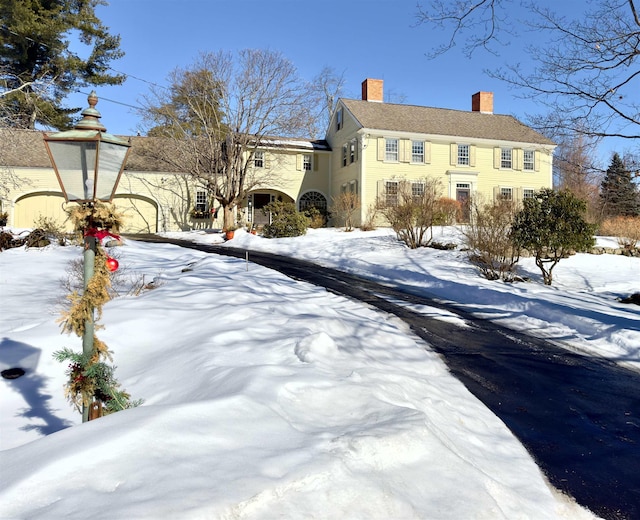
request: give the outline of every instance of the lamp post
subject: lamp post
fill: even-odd
[[[83,117],[72,130],[44,135],[44,142],[66,202],[75,202],[92,208],[96,201],[110,202],[114,195],[130,150],[131,143],[108,133],[100,121],[101,114],[95,107],[98,101],[97,94],[93,90],[88,97],[89,106],[81,113]],[[84,269],[83,278],[85,291],[93,275],[97,240],[96,236],[88,236],[85,232],[84,243]],[[93,350],[94,322],[93,313],[86,321],[83,337],[83,355],[90,356]],[[89,421],[89,409],[83,402],[83,422]]]

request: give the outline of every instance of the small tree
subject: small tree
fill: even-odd
[[[419,181],[410,181],[404,180],[398,181],[393,185],[395,193],[388,191],[385,197],[378,200],[379,211],[388,221],[400,240],[412,249],[429,245],[433,237],[433,229],[434,221],[437,215],[437,201],[440,195],[440,183],[435,179],[426,179]]]
[[[263,236],[267,238],[277,238],[301,236],[306,234],[306,230],[309,225],[309,219],[304,214],[297,211],[295,206],[292,202],[275,201],[266,205],[263,209],[264,213],[271,213],[271,223],[266,225],[263,230]]]
[[[566,258],[578,251],[585,251],[592,247],[595,242],[593,237],[594,227],[585,221],[586,203],[575,197],[570,191],[563,191],[557,192],[548,188],[544,188],[535,194],[533,198],[525,199],[523,209],[516,214],[512,229],[512,239],[517,247],[529,250],[535,257],[535,263],[541,271],[545,285],[552,285],[552,271],[562,258]]]
[[[478,266],[483,276],[490,280],[501,279],[507,281],[513,281],[515,273],[515,268],[520,256],[520,250],[511,238],[511,230],[515,212],[515,206],[513,201],[501,198],[491,203],[483,203],[475,199],[471,206],[472,215],[469,223],[462,231],[471,261]]]
[[[333,203],[332,212],[344,223],[345,231],[352,231],[354,227],[354,223],[353,222],[355,213],[359,210],[361,205],[359,196],[355,192],[347,191],[333,198]]]

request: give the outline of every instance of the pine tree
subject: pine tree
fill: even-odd
[[[70,93],[87,86],[122,84],[124,75],[109,73],[109,61],[122,57],[124,53],[119,49],[120,37],[111,35],[95,14],[96,6],[104,4],[104,0],[64,1],[36,0],[1,0],[0,5],[0,88],[4,95],[0,99],[2,111],[10,117],[5,118],[13,127],[32,128],[37,124],[61,130],[67,129],[73,126],[72,114],[79,109],[63,107],[64,98]],[[69,48],[72,36],[87,46],[87,57],[83,58],[71,52]]]
[[[633,183],[631,173],[626,167],[624,162],[617,153],[614,153],[611,163],[601,184],[600,193],[600,199],[602,207],[602,214],[607,217],[618,216],[636,216],[640,215],[640,196],[637,185]]]

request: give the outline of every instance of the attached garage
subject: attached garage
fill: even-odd
[[[49,192],[41,192],[26,195],[17,200],[15,205],[13,226],[20,228],[33,228],[40,216],[52,219],[69,232],[71,227],[64,209],[67,205],[61,193]],[[138,196],[116,196],[113,201],[117,209],[124,214],[124,223],[120,233],[157,233],[158,208],[156,203],[150,199]]]

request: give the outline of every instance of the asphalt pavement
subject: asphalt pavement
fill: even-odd
[[[272,254],[164,238],[153,235],[131,235],[133,239],[170,243],[197,250],[242,258],[281,272],[290,277],[324,287],[328,290],[365,303],[402,319],[443,358],[452,373],[479,399],[500,418],[527,449],[552,485],[604,519],[640,520],[640,373],[623,367],[605,359],[577,353],[476,317],[423,293],[410,293],[416,289],[393,287],[309,262]],[[466,322],[466,327],[456,326],[453,322],[436,319],[410,310],[417,305],[441,308],[456,314]]]

